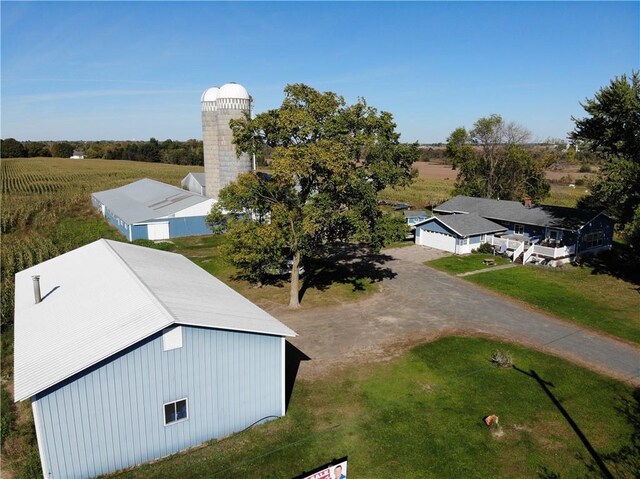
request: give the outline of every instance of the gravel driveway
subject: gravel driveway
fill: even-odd
[[[300,335],[290,342],[312,359],[302,363],[300,374],[311,375],[325,371],[332,366],[360,361],[384,360],[405,351],[412,345],[449,334],[484,335],[525,345],[572,361],[592,369],[635,384],[640,384],[640,347],[540,313],[522,304],[492,293],[463,280],[424,266],[423,262],[447,254],[427,247],[412,246],[384,251],[392,258],[384,265],[396,273],[395,278],[382,280],[380,293],[361,301],[333,307],[304,310],[282,310],[272,313]]]

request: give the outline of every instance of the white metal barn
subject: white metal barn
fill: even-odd
[[[170,185],[149,179],[143,179],[121,187],[92,194],[92,204],[130,241],[140,239],[159,240],[185,236],[208,234],[212,232],[204,220],[217,200]]]
[[[16,401],[31,400],[44,478],[88,478],[156,459],[241,430],[254,423],[286,414],[285,338],[296,335],[292,330],[183,256],[126,243],[100,240],[17,273],[15,284],[15,355],[14,392]]]
[[[205,173],[189,172],[181,181],[181,185],[183,189],[205,196],[206,196],[206,192]]]

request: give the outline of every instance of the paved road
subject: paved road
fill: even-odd
[[[443,254],[428,248],[415,246],[384,251],[393,258],[385,264],[397,275],[392,279],[385,279],[381,285],[381,293],[359,302],[327,308],[293,311],[273,311],[275,315],[300,335],[291,342],[313,360],[304,362],[300,373],[312,374],[323,371],[334,364],[360,360],[372,360],[381,359],[405,350],[411,345],[436,337],[453,333],[489,336],[534,347],[620,379],[640,385],[640,347],[613,338],[534,311],[518,303],[491,293],[463,280],[424,266],[421,262]]]

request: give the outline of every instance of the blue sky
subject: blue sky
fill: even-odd
[[[535,138],[564,137],[572,128],[571,116],[584,116],[579,102],[591,96],[615,76],[640,68],[640,2],[497,3],[437,2],[270,3],[160,2],[1,2],[1,41],[1,136],[22,140],[175,139],[201,138],[200,95],[206,88],[234,81],[243,84],[255,98],[255,113],[278,107],[282,100],[284,85],[302,81],[320,90],[341,93],[349,103],[363,96],[372,107],[392,112],[404,141],[439,142],[458,126],[471,127],[476,119],[496,112],[531,129]]]

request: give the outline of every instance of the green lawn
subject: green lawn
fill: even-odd
[[[585,477],[594,461],[567,421],[533,378],[526,374],[533,370],[550,385],[549,389],[616,477],[634,477],[630,464],[638,451],[631,444],[632,424],[638,425],[638,394],[634,400],[630,388],[564,361],[522,348],[477,338],[448,338],[423,345],[388,363],[354,365],[317,380],[298,380],[285,417],[195,450],[110,476],[115,478],[222,477],[251,478],[289,478],[339,457],[348,456],[350,477],[378,479],[385,477],[412,478],[501,478],[540,477],[543,472],[560,474],[564,477]],[[508,350],[520,370],[495,368],[488,360],[495,349]],[[481,420],[488,414],[499,415],[501,428],[491,430]],[[627,455],[611,458],[626,446],[632,447]]]
[[[428,265],[440,270],[453,274],[457,274],[484,269],[511,263],[509,259],[498,256],[494,256],[489,254],[474,253],[476,254],[462,255],[454,255],[433,260],[427,263]],[[490,259],[494,260],[496,264],[492,266],[484,264],[484,259]]]
[[[640,344],[640,298],[636,285],[608,274],[596,274],[593,268],[588,266],[578,267],[567,265],[561,268],[532,267],[527,266],[487,272],[465,277],[465,279],[492,290],[515,298],[571,321],[635,342]],[[467,263],[473,264],[481,261],[478,255],[463,256],[453,256],[439,259],[426,264],[454,274],[461,272]]]

